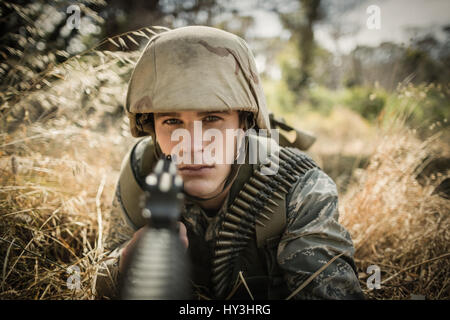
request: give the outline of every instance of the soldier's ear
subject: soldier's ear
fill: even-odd
[[[142,113],[136,115],[136,124],[139,129],[140,130],[146,135],[151,135],[155,132],[154,125],[154,117],[153,113]]]

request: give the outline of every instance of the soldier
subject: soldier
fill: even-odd
[[[234,298],[283,299],[289,296],[298,299],[358,299],[363,297],[355,271],[353,258],[354,248],[349,234],[338,222],[338,196],[335,183],[300,149],[275,144],[273,139],[250,134],[244,139],[240,136],[233,136],[231,144],[223,144],[223,150],[234,150],[231,161],[198,164],[178,163],[178,171],[183,179],[185,199],[180,226],[180,236],[185,244],[193,265],[192,281],[198,295],[217,299]],[[111,252],[106,266],[99,275],[97,281],[98,296],[115,297],[115,287],[123,265],[134,245],[144,224],[139,205],[142,183],[162,154],[172,154],[179,142],[172,139],[176,129],[184,129],[194,137],[180,153],[191,159],[197,154],[203,156],[210,142],[195,137],[195,123],[201,123],[203,131],[210,129],[224,137],[227,129],[258,130],[271,128],[263,91],[252,54],[245,41],[230,33],[210,27],[192,26],[164,32],[152,38],[140,57],[130,80],[126,103],[126,111],[130,121],[131,132],[134,137],[143,137],[133,147],[124,159],[111,214],[111,228],[105,246]],[[270,162],[247,163],[235,161],[239,155],[249,160],[251,146],[256,144],[270,155]],[[299,291],[300,286],[322,267],[321,272]],[[270,167],[272,176],[262,172]]]

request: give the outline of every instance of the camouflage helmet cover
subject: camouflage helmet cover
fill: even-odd
[[[161,33],[153,37],[149,42],[140,57],[134,70],[129,83],[126,101],[126,112],[129,118],[131,132],[134,137],[146,136],[152,133],[152,128],[145,128],[138,119],[142,115],[158,112],[193,111],[224,111],[231,110],[248,111],[253,113],[255,122],[259,129],[271,129],[264,95],[253,55],[247,44],[242,38],[230,33],[216,28],[201,26],[188,26]]]

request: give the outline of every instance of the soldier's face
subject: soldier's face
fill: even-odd
[[[220,192],[231,169],[231,163],[235,157],[237,137],[230,135],[230,132],[236,132],[240,127],[238,111],[214,112],[182,111],[183,112],[160,113],[154,115],[156,139],[163,153],[176,155],[178,163],[178,171],[183,179],[185,191],[191,195],[204,198],[213,196]]]

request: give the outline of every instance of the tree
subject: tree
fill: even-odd
[[[298,67],[298,73],[292,70],[285,69],[288,85],[290,89],[300,95],[302,89],[306,87],[310,82],[313,64],[314,35],[313,26],[316,22],[322,18],[322,12],[320,6],[320,0],[299,0],[300,7],[296,11],[288,13],[280,13],[280,18],[284,27],[288,29],[291,33],[291,39],[297,46],[299,54],[299,62],[297,66],[293,66],[294,68]]]
[[[69,50],[74,42],[80,44],[72,53],[76,53],[84,48],[83,42],[90,32],[82,33],[76,28],[71,28],[67,24],[68,15],[65,11],[74,1],[64,0],[50,4],[46,1],[8,0],[0,3],[0,36],[1,40],[0,49],[0,102],[9,99],[9,93],[16,95],[21,91],[30,89],[31,84],[34,77],[48,68],[48,67],[64,60],[71,54]],[[102,0],[84,0],[76,2],[81,11],[81,23],[82,27],[92,26],[91,30],[98,30],[103,20],[95,10],[106,3]]]
[[[105,20],[105,25],[103,31],[106,38],[124,32],[147,26],[154,26],[158,25],[170,28],[196,24],[211,25],[211,18],[223,10],[223,6],[216,0],[135,0],[131,1],[115,0],[108,1],[108,6],[103,8],[100,13]]]

